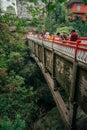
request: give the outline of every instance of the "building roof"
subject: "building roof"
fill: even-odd
[[[69,0],[67,6],[68,7],[72,6],[72,4],[77,3],[82,3],[83,0]]]

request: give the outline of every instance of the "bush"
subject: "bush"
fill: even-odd
[[[18,114],[13,122],[9,120],[9,118],[5,116],[3,120],[0,124],[0,130],[24,130],[25,128],[25,121],[21,119],[19,115]]]
[[[70,33],[73,28],[72,26],[67,27],[69,26],[64,26],[62,27],[58,27],[56,31],[57,32],[55,33],[60,32],[60,33],[65,32],[68,36]]]

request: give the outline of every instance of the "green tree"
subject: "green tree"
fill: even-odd
[[[22,118],[18,115],[17,115],[14,121],[15,122],[12,122],[5,116],[2,122],[0,122],[0,130],[24,130],[25,128],[25,121],[21,119]]]
[[[75,19],[70,22],[70,23],[75,30],[76,28],[76,30],[80,36],[87,36],[87,31],[86,30],[87,24],[87,20],[85,21],[82,20],[81,17],[76,16]]]
[[[9,63],[9,68],[10,70],[13,69],[17,72],[21,69],[23,68],[24,63],[24,59],[19,52],[11,52],[9,56],[8,65]]]

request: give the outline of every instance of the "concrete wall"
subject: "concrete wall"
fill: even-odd
[[[73,63],[69,61],[69,60],[64,57],[61,56],[57,54],[55,56],[55,76],[61,87],[62,86],[63,87],[66,92],[67,92],[68,96],[70,95],[71,86],[72,82],[72,77],[73,67]]]

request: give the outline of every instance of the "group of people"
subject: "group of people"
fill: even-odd
[[[46,33],[42,35],[42,38],[48,38],[48,40],[61,40],[59,39],[64,40],[77,41],[79,37],[75,30],[73,29],[68,37],[64,31],[61,35],[59,32],[54,36],[55,35],[50,35],[48,31],[46,32],[44,32]]]

